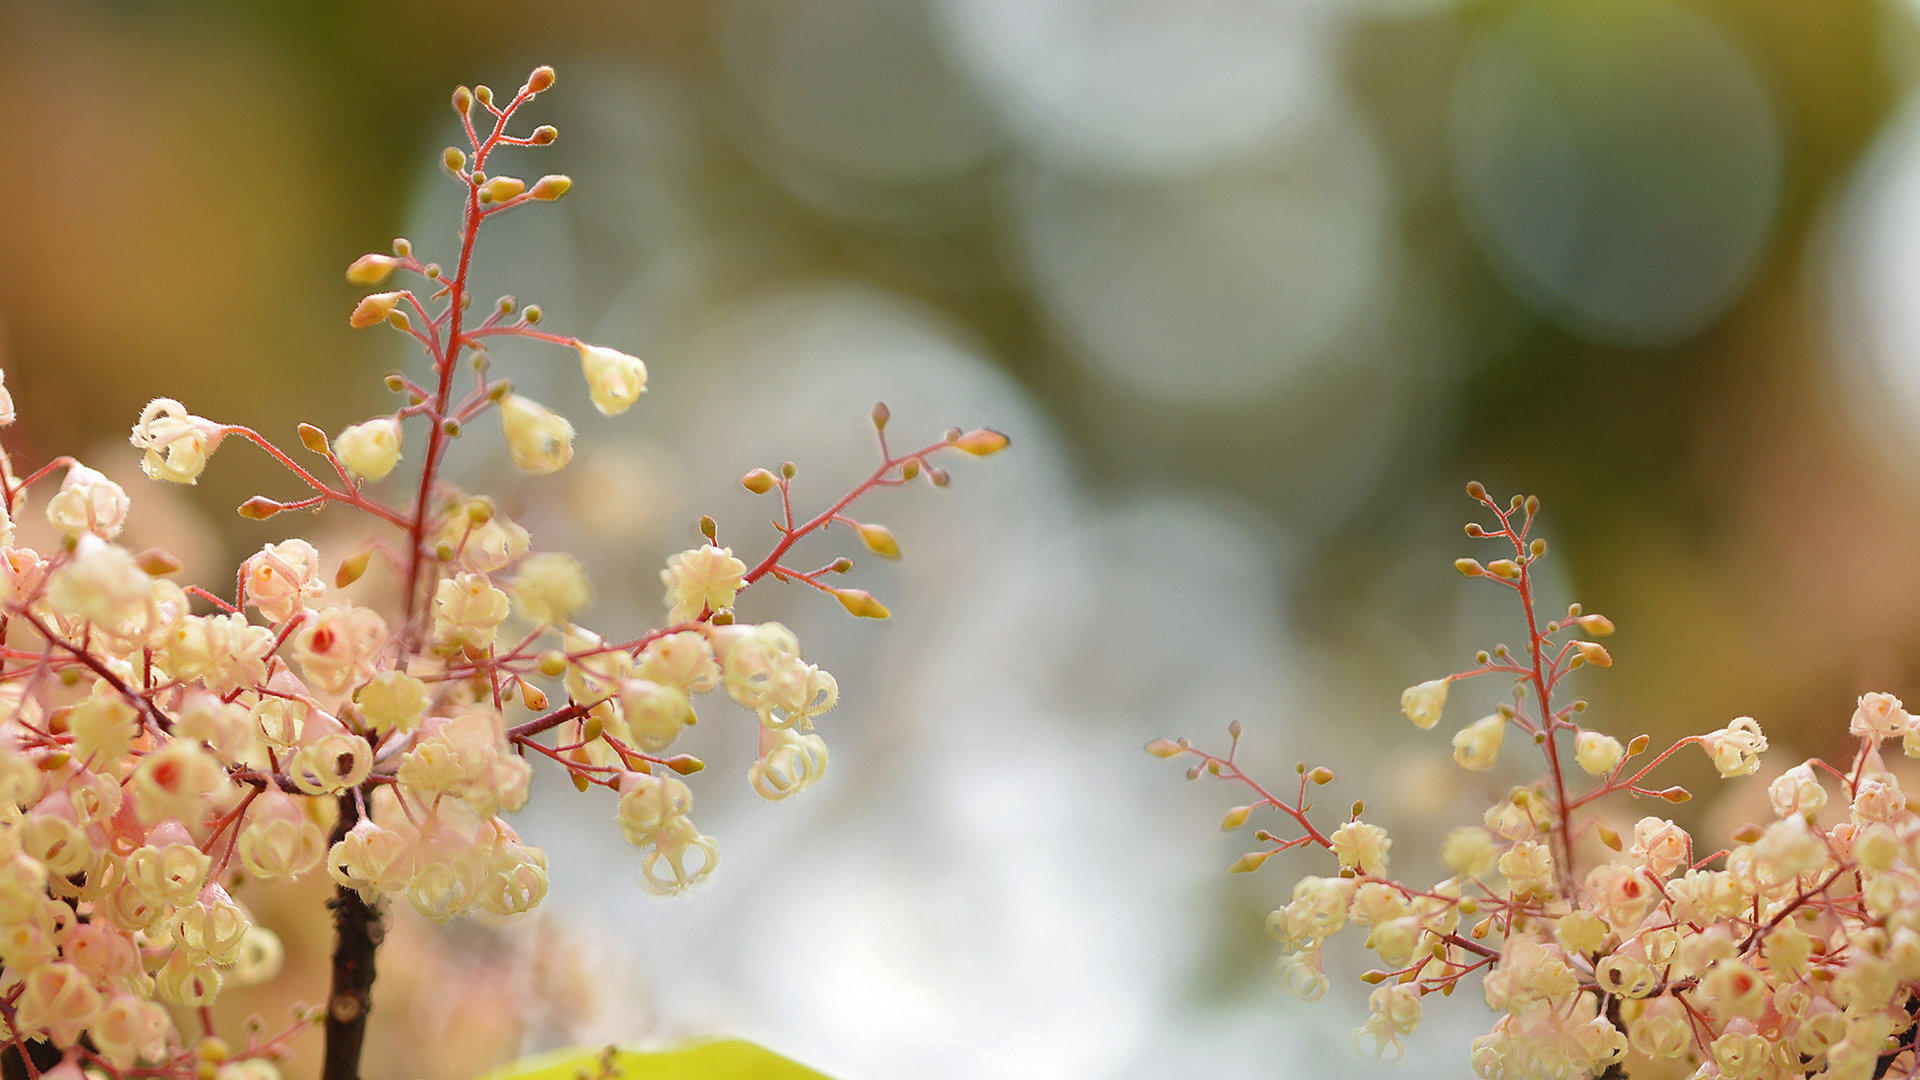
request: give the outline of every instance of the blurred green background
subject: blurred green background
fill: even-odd
[[[576,418],[587,438],[567,486],[541,488],[503,476],[497,445],[463,458],[466,479],[508,488],[547,544],[591,555],[605,623],[657,619],[655,570],[709,509],[752,549],[759,509],[727,485],[746,467],[798,457],[818,499],[862,469],[865,406],[885,397],[900,426],[999,425],[1019,452],[887,507],[910,558],[865,579],[899,614],[890,629],[849,628],[799,597],[752,616],[791,619],[847,687],[831,789],[803,810],[713,798],[729,863],[707,896],[644,902],[615,843],[572,838],[567,795],[554,792],[531,838],[555,848],[556,933],[595,958],[570,975],[532,976],[527,931],[413,935],[419,991],[390,982],[383,1076],[458,1076],[543,1042],[723,1028],[748,1032],[849,1077],[1358,1075],[1335,1005],[1281,1002],[1258,926],[1281,875],[1229,881],[1218,871],[1240,850],[1210,832],[1233,793],[1190,788],[1137,748],[1150,735],[1212,736],[1237,717],[1277,775],[1311,755],[1407,830],[1394,854],[1416,866],[1436,827],[1512,776],[1462,781],[1394,712],[1400,686],[1466,665],[1474,649],[1519,634],[1507,612],[1453,575],[1467,478],[1543,497],[1556,572],[1548,603],[1577,597],[1619,623],[1614,671],[1581,682],[1611,731],[1681,735],[1754,714],[1785,758],[1835,750],[1857,692],[1920,695],[1920,189],[1920,3],[1792,0],[935,0],[398,4],[13,2],[0,7],[0,133],[12,195],[0,204],[0,359],[23,416],[8,445],[22,463],[69,451],[126,475],[125,428],[152,395],[286,439],[301,419],[332,431],[389,406],[378,375],[413,361],[394,339],[347,330],[346,263],[405,234],[430,258],[450,257],[454,191],[435,166],[456,128],[446,94],[462,81],[510,91],[536,62],[557,65],[561,83],[532,110],[562,136],[523,171],[572,174],[569,199],[489,228],[479,289],[542,302],[555,326],[648,357],[657,391],[618,425],[589,418],[570,353],[497,351],[516,383]],[[188,493],[132,485],[142,520],[204,577],[301,523],[246,524],[229,507],[284,481],[236,446]],[[435,1002],[433,962],[519,972],[462,1009]],[[1463,1042],[1484,1020],[1470,1001],[1419,1043],[1465,1074]],[[590,982],[600,1001],[529,1013],[524,1000]],[[1687,820],[1738,817],[1743,787]]]

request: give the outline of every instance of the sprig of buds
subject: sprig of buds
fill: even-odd
[[[638,879],[650,892],[681,893],[714,873],[719,845],[694,824],[692,778],[705,764],[673,745],[711,698],[726,697],[752,716],[758,750],[743,771],[763,798],[785,800],[824,777],[829,754],[816,725],[839,701],[835,678],[806,660],[786,626],[740,620],[739,595],[765,575],[826,590],[854,615],[885,617],[879,600],[819,580],[852,569],[848,558],[805,573],[779,561],[800,537],[842,523],[879,556],[900,555],[891,531],[851,516],[863,495],[923,476],[944,485],[936,455],[990,455],[1008,443],[995,431],[956,431],[904,456],[889,453],[881,430],[881,466],[816,516],[797,521],[790,496],[795,467],[746,479],[748,490],[779,490],[783,511],[773,548],[748,568],[705,521],[706,544],[667,560],[665,617],[644,635],[613,641],[578,621],[594,596],[585,567],[567,553],[536,549],[537,521],[512,521],[490,497],[457,489],[442,476],[449,450],[492,411],[513,465],[532,476],[562,471],[575,456],[576,431],[563,415],[516,392],[483,348],[494,339],[521,338],[575,350],[592,406],[609,417],[627,411],[647,389],[646,364],[621,350],[544,330],[542,309],[503,297],[478,321],[467,286],[482,226],[501,213],[565,196],[572,181],[554,173],[529,182],[496,167],[498,152],[553,146],[554,127],[522,128],[521,114],[556,81],[542,66],[505,102],[482,85],[452,97],[466,144],[442,155],[465,203],[454,269],[418,259],[409,240],[353,260],[345,276],[363,290],[347,325],[403,333],[421,348],[426,373],[387,376],[399,405],[333,434],[306,423],[296,433],[314,468],[255,430],[198,417],[175,399],[155,398],[130,433],[150,478],[192,485],[224,441],[248,442],[286,468],[302,492],[251,497],[238,508],[247,519],[340,508],[361,515],[373,532],[330,552],[298,535],[265,543],[236,567],[232,594],[172,581],[182,562],[163,551],[132,552],[116,543],[132,507],[122,487],[69,457],[19,476],[0,449],[0,963],[0,1051],[32,1076],[104,1075],[115,1080],[273,1080],[292,1038],[318,1021],[327,1029],[325,1080],[354,1080],[371,1000],[381,907],[399,899],[436,922],[476,914],[507,918],[537,907],[548,890],[547,858],[506,820],[527,801],[534,764],[560,768],[638,850]],[[282,950],[249,909],[263,890],[322,874],[334,881],[334,974],[324,1007],[299,1009],[283,1033],[223,1041],[206,1009],[225,991],[274,977]],[[13,521],[38,496],[62,543],[46,554],[15,544]],[[402,495],[378,493],[409,456],[419,464]],[[0,381],[0,427],[15,413]],[[176,1017],[198,1017],[199,1033],[177,1029]],[[379,588],[344,591],[385,572]]]
[[[1477,654],[1474,666],[1406,688],[1400,707],[1416,728],[1435,728],[1456,683],[1489,674],[1512,680],[1510,696],[1453,736],[1453,760],[1469,772],[1492,768],[1511,729],[1540,749],[1544,774],[1493,799],[1479,821],[1449,831],[1437,854],[1449,876],[1424,887],[1388,871],[1388,832],[1362,820],[1360,803],[1333,829],[1315,825],[1307,790],[1334,777],[1301,763],[1294,793],[1280,798],[1235,763],[1240,728],[1232,725],[1228,753],[1216,756],[1181,739],[1148,744],[1156,756],[1196,759],[1188,776],[1218,776],[1254,794],[1254,801],[1229,811],[1224,826],[1235,829],[1263,811],[1279,811],[1289,836],[1263,830],[1231,870],[1253,871],[1283,850],[1317,849],[1332,857],[1324,876],[1301,877],[1267,925],[1284,950],[1277,973],[1285,986],[1308,999],[1324,994],[1323,944],[1348,926],[1361,927],[1380,964],[1359,977],[1374,988],[1356,1043],[1394,1057],[1420,1021],[1424,996],[1451,993],[1474,975],[1497,1020],[1473,1045],[1472,1066],[1485,1078],[1690,1075],[1697,1080],[1773,1080],[1786,1077],[1864,1078],[1915,1074],[1915,1015],[1920,1013],[1920,820],[1880,755],[1883,742],[1898,738],[1907,756],[1920,756],[1920,723],[1891,694],[1862,695],[1848,727],[1858,746],[1847,768],[1812,758],[1781,773],[1767,786],[1774,819],[1737,828],[1726,846],[1707,852],[1679,824],[1649,813],[1623,831],[1606,805],[1621,797],[1685,802],[1685,788],[1651,786],[1650,773],[1686,747],[1700,747],[1726,780],[1757,773],[1768,740],[1750,717],[1678,741],[1649,759],[1647,734],[1622,742],[1577,720],[1586,703],[1557,696],[1566,677],[1582,666],[1610,667],[1611,620],[1570,604],[1563,619],[1537,618],[1532,569],[1548,548],[1533,532],[1540,504],[1530,497],[1497,504],[1477,482],[1467,492],[1493,519],[1467,525],[1467,536],[1500,545],[1493,560],[1459,559],[1458,572],[1510,589],[1521,604],[1527,637],[1520,654],[1501,646]],[[1829,783],[1845,797],[1829,806]]]

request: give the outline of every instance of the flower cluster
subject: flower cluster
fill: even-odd
[[[948,435],[905,454],[887,449],[884,408],[875,410],[881,464],[817,516],[795,518],[792,465],[747,474],[748,492],[779,492],[782,515],[771,549],[749,567],[703,522],[707,543],[667,561],[665,621],[640,637],[611,641],[575,621],[593,596],[584,567],[565,553],[535,550],[534,529],[440,476],[450,445],[493,411],[512,463],[531,475],[562,470],[575,454],[572,425],[493,375],[484,345],[509,337],[558,344],[578,352],[591,403],[608,416],[629,409],[646,389],[646,367],[636,356],[539,330],[540,310],[502,299],[474,323],[465,282],[480,225],[501,213],[566,194],[563,175],[528,182],[491,170],[496,150],[552,144],[551,126],[513,135],[511,121],[555,80],[544,66],[505,102],[482,86],[453,98],[469,147],[443,156],[466,201],[456,272],[417,260],[406,240],[351,264],[348,281],[371,288],[403,274],[426,284],[364,296],[348,319],[355,328],[389,326],[417,341],[430,365],[426,381],[389,376],[400,405],[328,437],[314,425],[299,428],[313,470],[254,430],[197,416],[170,398],[149,403],[130,434],[149,478],[192,485],[224,441],[252,443],[287,468],[309,493],[289,501],[256,495],[239,509],[248,519],[331,506],[366,516],[378,534],[330,552],[299,536],[267,542],[238,566],[232,596],[175,581],[178,559],[118,545],[132,499],[100,472],[63,457],[21,476],[0,449],[0,1046],[25,1069],[211,1080],[268,1080],[293,1034],[323,1013],[329,1025],[328,1075],[352,1075],[358,1042],[336,1055],[333,1029],[365,1022],[379,903],[399,897],[429,919],[521,914],[547,893],[547,860],[504,817],[526,803],[534,761],[564,770],[580,791],[606,790],[604,811],[642,852],[639,880],[652,892],[678,893],[712,874],[719,848],[695,823],[687,777],[704,766],[672,745],[711,696],[729,698],[753,717],[760,753],[746,771],[754,791],[781,800],[822,778],[828,755],[814,724],[837,703],[838,687],[783,625],[739,620],[741,596],[766,576],[819,588],[859,616],[887,614],[870,594],[828,584],[851,560],[803,571],[782,561],[800,538],[843,524],[879,554],[898,554],[886,529],[849,516],[860,496],[922,477],[945,483],[932,457],[998,451],[1007,439],[988,430]],[[342,941],[327,1005],[278,1034],[225,1043],[210,1028],[183,1034],[174,1020],[277,971],[281,947],[248,910],[249,891],[316,874],[333,879]],[[44,552],[16,545],[14,525],[37,505],[59,539]],[[410,502],[390,503],[369,488],[418,454]],[[0,386],[0,424],[13,422],[13,404]]]
[[[1257,800],[1227,814],[1233,828],[1258,811],[1276,811],[1296,836],[1260,831],[1261,849],[1241,857],[1233,869],[1250,871],[1281,850],[1319,847],[1331,857],[1322,875],[1302,878],[1267,924],[1284,949],[1280,981],[1306,998],[1326,992],[1322,947],[1343,928],[1358,927],[1380,964],[1360,977],[1375,988],[1357,1042],[1393,1056],[1419,1024],[1425,995],[1452,992],[1474,975],[1497,1020],[1473,1045],[1472,1067],[1487,1079],[1686,1076],[1699,1080],[1854,1079],[1915,1075],[1915,1016],[1920,1013],[1920,821],[1882,757],[1889,740],[1920,757],[1920,722],[1891,694],[1861,696],[1848,728],[1859,744],[1845,768],[1812,758],[1782,772],[1766,786],[1773,818],[1740,828],[1724,846],[1700,841],[1659,814],[1614,816],[1623,797],[1683,802],[1685,789],[1649,785],[1652,771],[1688,746],[1701,749],[1724,779],[1756,774],[1768,740],[1749,716],[1648,757],[1647,735],[1623,743],[1578,721],[1586,703],[1555,697],[1570,671],[1612,662],[1597,638],[1613,632],[1610,620],[1572,605],[1563,618],[1540,623],[1535,612],[1533,567],[1547,549],[1532,533],[1539,503],[1517,498],[1503,508],[1476,483],[1468,489],[1496,523],[1467,525],[1467,535],[1512,547],[1512,557],[1455,563],[1463,574],[1511,588],[1527,617],[1524,656],[1497,647],[1466,670],[1411,687],[1402,695],[1402,711],[1422,730],[1437,725],[1453,684],[1485,674],[1513,679],[1512,698],[1453,736],[1454,760],[1474,772],[1494,765],[1510,728],[1542,751],[1544,776],[1494,797],[1481,819],[1448,832],[1437,855],[1448,876],[1423,886],[1388,872],[1390,837],[1355,804],[1348,821],[1325,829],[1310,816],[1309,789],[1333,781],[1332,771],[1301,765],[1296,789],[1276,794],[1237,765],[1238,724],[1224,756],[1165,739],[1148,746],[1158,756],[1198,758],[1189,775],[1209,773],[1243,785]]]

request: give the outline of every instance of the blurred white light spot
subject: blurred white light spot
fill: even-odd
[[[1128,173],[1191,169],[1266,142],[1314,107],[1329,90],[1328,58],[1335,54],[1333,7],[1322,0],[1124,0],[941,0],[940,7],[982,90],[995,96],[1015,127],[1037,153],[1082,167]]]
[[[1151,187],[1090,186],[1059,175],[1042,176],[1029,199],[1028,244],[1038,290],[1055,318],[1103,373],[1143,398],[1178,406],[1231,405],[1280,392],[1307,365],[1327,359],[1363,322],[1389,305],[1399,245],[1387,219],[1386,183],[1372,142],[1351,115],[1334,112],[1283,152],[1288,163],[1313,159],[1310,171],[1279,167],[1275,176]]]
[[[1912,461],[1920,442],[1914,426],[1920,423],[1920,186],[1913,181],[1920,172],[1920,95],[1913,95],[1887,124],[1845,194],[1820,253],[1828,260],[1832,283],[1830,319],[1835,351],[1844,362],[1834,367],[1850,399],[1843,407],[1862,416],[1859,429],[1895,433],[1893,438],[1872,437],[1863,439],[1912,475],[1920,471]]]
[[[725,74],[746,99],[758,120],[788,149],[800,151],[815,163],[865,178],[918,182],[971,169],[994,151],[998,136],[972,99],[970,87],[952,73],[937,43],[929,12],[920,3],[817,0],[797,4],[781,0],[735,0],[721,18],[720,43]]]
[[[1534,0],[1487,28],[1469,47],[1454,98],[1454,161],[1460,207],[1499,273],[1538,309],[1570,330],[1609,342],[1648,347],[1674,343],[1696,333],[1738,298],[1759,263],[1775,217],[1784,156],[1773,107],[1751,64],[1721,30],[1700,14],[1657,0],[1594,4],[1579,0]]]

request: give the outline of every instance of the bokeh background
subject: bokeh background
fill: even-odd
[[[808,498],[829,499],[869,466],[867,406],[886,399],[901,435],[990,423],[1013,435],[1015,452],[958,472],[953,489],[885,494],[874,512],[901,536],[906,562],[855,571],[897,613],[889,625],[853,625],[814,597],[756,590],[746,617],[788,620],[846,689],[827,783],[775,808],[732,781],[752,752],[746,723],[703,723],[695,748],[715,764],[699,808],[726,861],[708,888],[671,902],[644,897],[604,805],[550,785],[522,828],[554,856],[554,896],[540,922],[433,929],[401,917],[379,994],[371,1080],[457,1080],[524,1051],[569,1041],[741,1032],[849,1079],[1458,1076],[1485,1015],[1471,994],[1438,1011],[1399,1068],[1364,1064],[1347,1044],[1364,989],[1338,977],[1330,1001],[1305,1006],[1273,986],[1262,915],[1283,898],[1285,871],[1226,877],[1245,840],[1213,830],[1236,794],[1139,752],[1153,735],[1220,741],[1230,719],[1247,725],[1246,755],[1280,778],[1301,758],[1338,770],[1327,813],[1360,796],[1397,832],[1396,865],[1439,877],[1432,841],[1525,767],[1465,779],[1397,715],[1397,691],[1520,633],[1501,596],[1455,577],[1467,478],[1545,499],[1552,604],[1576,597],[1618,622],[1614,670],[1580,681],[1602,727],[1674,736],[1757,715],[1785,761],[1834,750],[1857,692],[1920,693],[1920,38],[1920,4],[1898,0],[581,0],[573,3],[115,2],[0,3],[0,362],[23,413],[8,448],[25,463],[70,450],[127,480],[147,538],[174,548],[209,586],[260,542],[331,525],[235,518],[239,499],[289,487],[245,446],[228,447],[191,492],[134,481],[124,430],[152,395],[286,438],[302,419],[332,431],[389,406],[379,375],[418,361],[390,337],[349,332],[344,265],[404,234],[429,258],[451,253],[454,190],[435,165],[457,130],[446,93],[461,81],[511,90],[537,62],[557,64],[561,83],[532,112],[563,135],[523,171],[572,174],[567,200],[490,226],[476,292],[540,301],[554,325],[646,356],[654,392],[617,423],[591,414],[570,352],[498,347],[496,364],[583,427],[580,457],[557,482],[521,483],[485,431],[456,463],[595,569],[598,626],[638,627],[660,617],[656,569],[710,511],[739,549],[765,550],[764,509],[732,484],[745,468],[797,458]],[[318,997],[324,941],[298,930],[317,898],[258,898],[288,934],[291,963],[264,1001]],[[1692,760],[1673,773],[1700,791],[1689,824],[1737,821],[1758,781],[1720,787]],[[1500,690],[1456,691],[1459,720]]]

